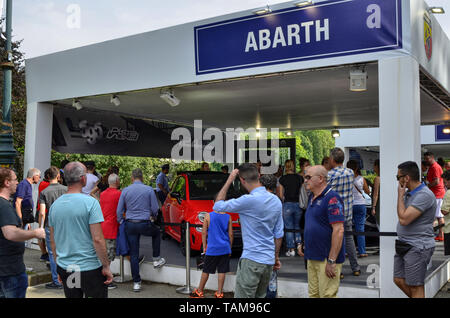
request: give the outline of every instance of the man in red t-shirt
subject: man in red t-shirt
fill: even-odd
[[[424,153],[424,160],[428,162],[430,166],[427,173],[427,178],[428,186],[434,194],[436,198],[437,204],[436,217],[438,220],[438,224],[442,225],[439,229],[439,233],[437,237],[436,236],[436,241],[444,241],[443,224],[444,226],[444,217],[441,211],[441,207],[444,195],[445,195],[445,189],[443,181],[441,177],[443,173],[442,167],[435,161],[434,154],[430,152]]]
[[[40,182],[38,188],[38,196],[35,221],[40,225],[41,225],[41,218],[39,214],[40,209],[40,205],[39,200],[41,192],[49,186],[49,179],[48,175],[49,175],[50,168],[45,171],[43,181]],[[47,264],[48,267],[50,262],[49,259],[49,254],[48,254],[46,245],[45,240],[38,240],[38,244],[40,248],[42,254],[39,261],[43,262],[45,261],[48,265]],[[45,213],[48,213],[47,209]]]
[[[120,187],[120,180],[117,174],[111,174],[108,178],[109,188],[104,191],[100,195],[100,204],[104,218],[102,225],[103,234],[106,242],[108,257],[111,263],[115,259],[116,251],[116,241],[119,225],[117,221],[117,217],[116,212],[121,192],[118,188]],[[117,287],[115,284],[111,283],[108,285],[108,289],[113,289]]]

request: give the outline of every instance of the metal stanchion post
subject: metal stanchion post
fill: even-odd
[[[121,255],[120,258],[120,276],[114,278],[114,281],[118,283],[123,283],[127,281],[129,281],[132,279],[125,279],[124,268],[124,256]]]
[[[190,286],[190,226],[188,222],[185,223],[186,229],[186,236],[185,240],[186,244],[186,286],[182,287],[176,289],[176,292],[182,294],[189,294],[193,291],[192,290]]]

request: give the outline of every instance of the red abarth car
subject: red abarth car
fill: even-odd
[[[202,171],[187,171],[185,172],[179,172],[172,185],[170,192],[161,208],[162,212],[162,222],[169,223],[178,223],[183,224],[187,222],[198,225],[203,224],[205,215],[213,211],[214,199],[225,183],[229,175],[220,172]],[[164,226],[164,234],[170,236],[180,243],[181,252],[185,255],[186,234],[184,229],[179,226]],[[232,219],[233,231],[234,236],[232,249],[234,253],[242,250],[242,240],[240,228],[239,217],[237,213],[229,213]],[[193,252],[202,252],[202,227],[190,227],[190,245]],[[243,194],[239,187],[239,181],[236,181],[227,193],[227,199],[236,198]]]

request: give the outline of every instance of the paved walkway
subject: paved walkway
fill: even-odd
[[[129,282],[117,284],[118,288],[109,291],[109,298],[188,298],[188,296],[177,293],[176,290],[179,286],[173,286],[166,284],[160,284],[148,282],[143,282],[142,291],[138,293],[132,292],[132,283]],[[40,285],[29,287],[27,293],[27,298],[63,298],[64,294],[62,290],[50,290],[46,289],[44,284]],[[33,273],[47,273],[49,272],[44,262],[39,262],[40,252],[35,250],[27,249],[26,250],[24,258],[26,266],[33,268]],[[447,283],[435,297],[436,298],[450,298],[450,292],[446,292],[450,287],[450,283]],[[349,283],[348,280],[353,280],[357,278],[349,275],[342,282],[343,285]],[[206,297],[213,298],[213,291],[206,291]],[[230,293],[224,296],[230,298],[234,296]],[[299,262],[300,257],[296,258]]]

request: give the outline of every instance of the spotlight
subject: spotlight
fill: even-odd
[[[366,91],[367,89],[367,73],[364,68],[351,68],[350,71],[350,90],[353,91]]]
[[[81,103],[78,99],[74,99],[73,102],[72,106],[78,110],[78,111],[82,109],[83,107]]]
[[[445,12],[444,8],[442,7],[431,7],[427,10],[429,13],[436,14],[444,14]]]
[[[447,126],[443,128],[442,132],[445,134],[450,134],[450,126]]]
[[[285,134],[288,136],[292,136],[292,132],[290,131],[289,131]]]
[[[166,102],[171,106],[174,107],[179,105],[180,104],[180,100],[175,96],[172,90],[162,90],[160,94],[161,99],[162,99]]]
[[[122,103],[121,102],[118,96],[116,95],[112,95],[110,102],[116,106],[118,106]]]
[[[336,138],[340,137],[340,133],[339,130],[335,129],[333,130],[332,131],[332,137],[335,138]]]
[[[315,3],[311,0],[306,0],[308,1],[300,1],[294,2],[294,5],[298,7],[303,7],[312,5]]]
[[[254,11],[253,12],[254,14],[259,15],[264,15],[272,12],[272,11],[269,6],[268,4],[265,8],[261,8]]]

